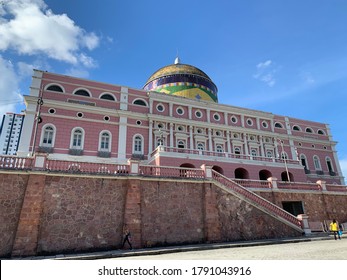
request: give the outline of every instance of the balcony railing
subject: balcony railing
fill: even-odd
[[[59,160],[45,159],[43,164],[39,159],[39,166],[35,166],[37,161],[32,157],[0,156],[0,169],[5,170],[23,170],[27,171],[32,170],[54,173],[104,175],[112,176],[123,175],[133,175],[149,177],[199,179],[206,179],[207,174],[205,170],[197,168],[173,167],[165,166],[143,165],[138,165],[138,168],[133,169],[130,164],[93,163],[91,162],[82,162]],[[275,182],[264,180],[235,179],[234,177],[233,181],[247,189],[268,189],[320,191],[347,192],[347,186],[339,185],[327,184],[323,186],[318,183],[289,182],[277,181]],[[137,160],[133,162],[139,163]]]
[[[0,169],[5,169],[22,170],[32,169],[33,158],[31,157],[26,157],[8,156],[0,156]]]
[[[129,174],[129,165],[125,164],[122,165],[116,164],[92,163],[88,162],[77,162],[58,160],[47,160],[46,165],[44,169],[50,172],[62,172],[71,173],[90,174],[94,174],[117,175],[125,175]]]
[[[141,164],[139,173],[143,176],[157,177],[176,178],[186,178],[193,179],[191,178],[199,179],[203,179],[205,178],[205,174],[203,170],[201,169],[192,168],[174,167],[153,166],[147,165],[142,165]]]
[[[189,149],[172,147],[163,146],[161,145],[156,148],[151,154],[151,158],[162,153],[174,153],[194,155],[218,158],[235,159],[266,162],[283,163],[299,165],[300,161],[296,160],[276,158],[269,157],[255,156],[248,155],[223,152],[219,152],[200,150]]]
[[[296,217],[274,204],[270,202],[264,198],[249,190],[248,190],[241,185],[234,181],[212,170],[213,179],[220,183],[225,187],[229,188],[236,193],[257,204],[268,210],[269,212],[273,213],[277,216],[280,217],[296,227],[301,229],[301,223]]]

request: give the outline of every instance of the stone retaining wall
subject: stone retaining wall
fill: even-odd
[[[121,249],[123,225],[127,224],[132,234],[132,243],[135,248],[211,242],[219,242],[297,236],[302,234],[255,207],[225,191],[208,181],[171,180],[135,177],[102,177],[74,175],[56,175],[45,173],[36,173],[11,174],[0,173],[0,257],[14,256],[46,255],[87,251]],[[318,219],[330,219],[333,214],[339,219],[347,221],[346,207],[347,203],[347,195],[329,195],[318,193],[260,192],[261,195],[280,206],[282,201],[295,200],[303,201],[308,215]]]

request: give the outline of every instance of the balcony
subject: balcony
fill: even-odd
[[[38,148],[38,152],[45,153],[53,153],[54,149],[53,147],[45,146],[39,146]]]
[[[79,156],[83,155],[83,150],[81,149],[69,149],[69,154],[71,155],[75,155]]]
[[[98,151],[97,156],[99,157],[106,158],[110,158],[111,156],[111,152],[105,151]]]
[[[329,171],[329,175],[332,176],[336,176],[336,172],[332,171]]]
[[[150,157],[161,156],[170,156],[171,153],[175,153],[182,154],[183,157],[189,157],[193,159],[201,159],[201,157],[204,157],[204,160],[216,160],[216,158],[223,159],[226,161],[234,161],[238,160],[247,161],[257,161],[273,163],[288,164],[300,165],[300,161],[296,160],[276,158],[265,157],[231,153],[223,152],[218,152],[202,150],[195,150],[182,148],[159,146],[151,153]]]
[[[310,174],[312,172],[308,169],[304,168],[305,175],[306,174]]]

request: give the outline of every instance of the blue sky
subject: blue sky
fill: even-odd
[[[172,63],[178,52],[182,63],[191,64],[201,69],[211,77],[219,89],[219,102],[278,114],[330,124],[334,140],[338,142],[337,148],[342,168],[347,176],[347,130],[344,123],[347,118],[347,51],[347,1],[343,0],[219,0],[180,0],[172,1],[146,0],[129,1],[111,0],[94,1],[80,0],[69,1],[39,0],[2,0],[0,4],[0,114],[9,111],[19,112],[23,108],[22,95],[28,95],[33,68],[137,88],[141,88],[151,74],[159,68]]]

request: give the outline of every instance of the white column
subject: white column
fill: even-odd
[[[226,132],[227,136],[227,151],[228,153],[232,153],[231,148],[230,135],[230,131],[228,131]]]
[[[261,156],[264,157],[266,156],[265,153],[263,142],[263,137],[262,136],[258,136],[260,137],[260,143],[261,147],[260,152],[261,152]]]
[[[257,117],[256,119],[257,129],[260,130],[260,119]]]
[[[289,143],[291,151],[292,157],[293,160],[297,160],[298,159],[297,152],[295,149],[294,141],[291,139],[290,138]]]
[[[207,122],[210,123],[210,110],[209,109],[205,110],[207,111]]]
[[[190,106],[189,105],[188,110],[189,119],[192,119],[192,107]]]
[[[212,140],[212,129],[210,128],[208,128],[208,132],[209,144],[209,151],[213,151]]]
[[[190,148],[191,150],[194,149],[193,138],[193,126],[189,126],[190,134]]]
[[[149,101],[149,111],[151,115],[153,112],[153,101],[151,98]]]
[[[149,144],[148,149],[148,155],[150,155],[152,151],[153,147],[153,120],[150,120],[149,123],[149,139],[148,143],[149,141],[148,146]]]
[[[174,138],[173,127],[173,123],[170,123],[170,147],[174,147],[175,146],[174,143]]]
[[[228,113],[226,112],[224,112],[225,125],[228,125]]]
[[[173,115],[173,104],[171,101],[169,104],[169,116],[172,117]]]
[[[120,105],[120,110],[128,110],[128,88],[124,87],[121,87]]]
[[[247,134],[244,133],[243,135],[244,137],[244,141],[245,151],[245,155],[249,156],[248,143],[247,138]]]
[[[118,158],[121,159],[126,159],[126,146],[127,144],[131,146],[133,145],[133,142],[131,138],[128,144],[127,137],[127,117],[125,117],[121,116],[119,122],[119,129],[118,148]]]

